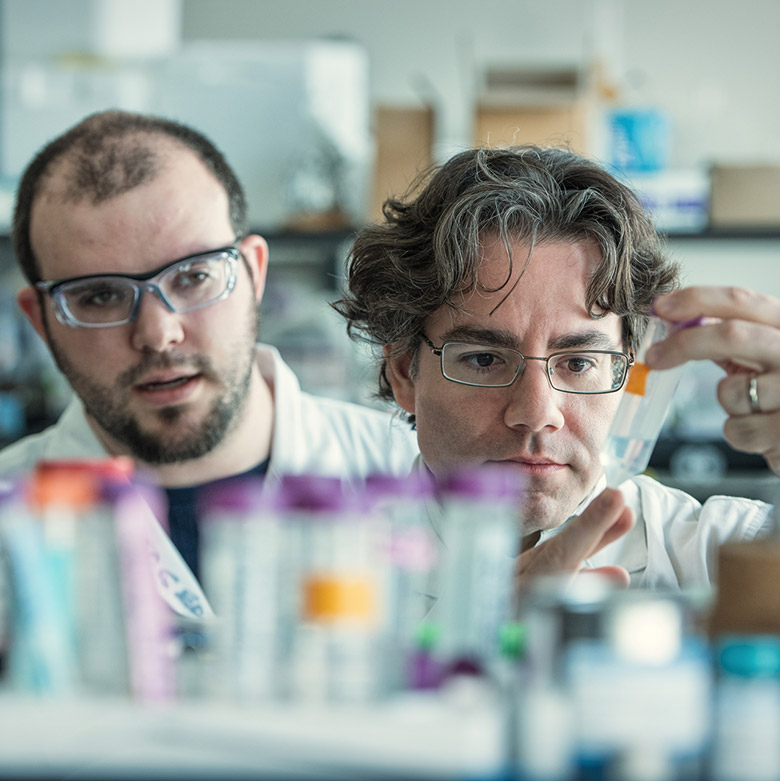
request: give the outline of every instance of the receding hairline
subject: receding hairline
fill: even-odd
[[[224,185],[198,153],[188,145],[163,133],[143,131],[139,134],[154,139],[152,143],[143,143],[144,148],[149,149],[154,157],[154,165],[141,180],[112,194],[108,197],[95,199],[88,191],[72,189],[73,168],[77,165],[73,152],[75,147],[70,148],[54,159],[40,178],[29,212],[29,241],[36,258],[40,257],[41,247],[40,242],[42,226],[47,224],[51,216],[51,210],[62,207],[92,210],[111,203],[115,200],[141,189],[154,184],[181,165],[194,168],[213,185],[215,196],[225,201],[226,217],[230,220],[230,201]]]
[[[178,152],[190,156],[215,178],[196,151],[184,142],[163,132],[152,129],[134,129],[126,132],[110,134],[105,140],[111,144],[110,153],[120,152],[124,158],[132,160],[139,172],[114,191],[99,190],[99,184],[86,182],[79,176],[79,167],[90,153],[90,136],[77,139],[52,160],[40,176],[34,199],[36,203],[43,195],[69,203],[81,203],[88,201],[96,205],[157,179],[169,168],[173,155]]]

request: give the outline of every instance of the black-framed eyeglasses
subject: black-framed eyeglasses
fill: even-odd
[[[442,375],[446,379],[459,384],[480,387],[509,387],[523,371],[528,360],[541,361],[545,364],[547,378],[552,388],[566,393],[583,394],[602,394],[616,392],[623,387],[629,370],[634,363],[633,355],[617,351],[593,350],[566,350],[553,353],[546,357],[526,356],[513,349],[491,345],[451,341],[445,342],[441,347],[437,347],[422,333],[422,339],[435,355],[440,357]]]
[[[178,259],[150,272],[141,274],[96,274],[51,281],[38,282],[35,287],[51,297],[56,317],[62,324],[73,327],[98,328],[122,325],[133,321],[137,315],[144,291],[151,291],[173,313],[183,313],[207,307],[228,297],[235,287],[239,253],[238,240],[232,245]]]

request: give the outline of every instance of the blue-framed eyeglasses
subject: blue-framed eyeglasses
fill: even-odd
[[[582,394],[602,394],[616,392],[623,387],[629,370],[634,363],[633,355],[617,351],[591,350],[568,350],[553,353],[546,357],[526,356],[511,348],[465,342],[446,341],[441,347],[437,347],[422,333],[422,339],[432,352],[440,358],[440,368],[445,379],[464,385],[480,387],[509,387],[524,370],[528,360],[544,362],[549,383],[553,389],[567,393]]]
[[[235,287],[239,253],[238,240],[233,245],[181,258],[145,274],[96,274],[51,281],[38,282],[34,287],[50,296],[57,319],[63,324],[72,327],[98,328],[116,326],[132,322],[137,315],[144,291],[152,292],[173,313],[183,313],[207,307],[228,297]]]

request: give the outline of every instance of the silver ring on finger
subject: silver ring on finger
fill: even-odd
[[[757,375],[752,375],[748,384],[748,396],[751,412],[755,413],[759,413],[762,411],[760,406],[758,394],[757,381]]]

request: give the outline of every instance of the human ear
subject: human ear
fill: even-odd
[[[48,339],[46,329],[44,324],[41,298],[36,290],[31,287],[23,287],[17,294],[17,304],[35,330],[48,346]]]
[[[413,354],[408,350],[398,355],[393,353],[392,345],[385,345],[383,351],[385,362],[385,373],[392,390],[396,403],[409,414],[415,414],[415,384],[412,370],[413,364]]]
[[[264,238],[258,235],[252,234],[244,238],[239,245],[239,249],[245,258],[248,265],[257,304],[261,302],[264,292],[269,255],[268,245]]]

